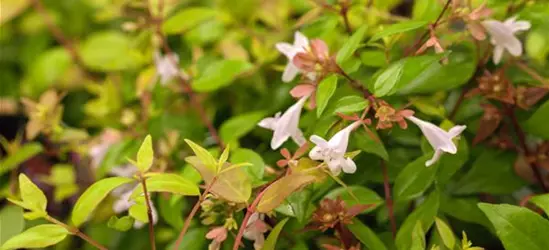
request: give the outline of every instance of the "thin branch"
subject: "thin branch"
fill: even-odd
[[[405,56],[407,56],[412,52],[416,50],[419,45],[421,45],[422,41],[429,35],[430,31],[428,28],[423,34],[405,54]],[[452,0],[447,0],[447,1],[436,20],[432,25],[432,29],[435,30],[439,24],[444,14],[447,10],[449,7]]]
[[[145,199],[147,209],[148,223],[149,235],[149,239],[151,244],[151,248],[152,250],[156,250],[155,238],[154,231],[154,222],[152,214],[151,201],[150,197],[148,193],[146,183],[146,179],[145,177],[141,175],[140,177],[142,186],[143,188]]]
[[[235,238],[234,244],[233,246],[233,250],[238,250],[245,230],[250,217],[255,211],[257,205],[261,199],[263,195],[267,189],[267,185],[256,197],[252,204],[247,208],[247,211],[245,216],[242,222],[237,235]]]
[[[394,214],[394,210],[393,201],[391,195],[390,183],[389,180],[387,166],[385,161],[381,159],[381,164],[383,176],[384,185],[385,201],[387,205],[389,218],[391,226],[391,230],[393,239],[395,239],[397,230],[396,224],[396,220]]]
[[[340,6],[341,6],[340,14],[343,18],[345,27],[346,30],[349,35],[352,35],[352,28],[351,28],[348,16],[348,13],[349,7],[347,3],[341,2]]]
[[[200,205],[204,200],[207,195],[210,191],[213,185],[217,179],[217,177],[214,177],[211,182],[207,185],[204,191],[200,196],[198,201],[197,201],[192,209],[190,214],[186,217],[185,223],[174,245],[173,249],[175,250],[179,249],[180,244],[181,244],[185,234],[187,231],[190,225],[190,223],[192,219],[198,211],[200,207]]]
[[[507,114],[513,125],[518,138],[520,144],[526,157],[530,156],[531,153],[526,143],[526,138],[525,134],[520,125],[514,111],[514,107],[509,105],[504,105]],[[546,186],[541,174],[539,166],[534,162],[530,162],[529,165],[537,181],[540,185],[542,189],[546,194],[549,190]]]
[[[71,233],[79,237],[84,240],[98,249],[103,250],[108,250],[107,248],[99,243],[80,231],[78,228],[72,227],[48,215],[44,218],[50,222],[58,225],[63,227],[69,231]]]

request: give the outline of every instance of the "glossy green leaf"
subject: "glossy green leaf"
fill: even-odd
[[[525,131],[534,135],[541,137],[545,139],[549,139],[549,126],[546,126],[547,117],[549,116],[549,101],[547,101],[541,105],[530,117],[524,124]]]
[[[384,199],[380,197],[377,193],[370,189],[362,186],[349,186],[347,190],[345,187],[339,187],[332,190],[323,197],[326,198],[335,200],[339,197],[344,201],[347,207],[349,207],[360,204],[364,205],[366,204],[370,204],[373,206],[363,212],[369,212],[375,209],[384,203]],[[352,192],[358,200],[358,203],[353,196],[348,192]]]
[[[351,135],[356,139],[352,140],[355,144],[357,148],[365,152],[374,154],[378,156],[387,161],[389,160],[389,156],[387,151],[381,140],[377,135],[377,134],[373,129],[370,134],[361,128],[354,131]]]
[[[133,48],[131,38],[124,34],[116,31],[103,31],[105,32],[94,33],[84,41],[79,51],[83,61],[86,66],[94,70],[111,72],[136,68],[142,64],[144,60],[139,52],[136,48]]]
[[[401,60],[392,64],[379,75],[374,83],[374,87],[373,92],[376,96],[380,97],[394,93],[396,91],[395,87],[400,80],[402,76],[404,69],[405,61]]]
[[[412,16],[414,20],[421,20],[430,21],[432,22],[437,18],[443,8],[442,3],[436,0],[416,0],[418,1],[414,1],[412,12]]]
[[[185,139],[185,141],[191,148],[195,154],[199,159],[204,166],[205,167],[214,175],[217,173],[217,160],[205,149],[199,145],[191,141],[192,140]],[[205,179],[207,178],[202,177]]]
[[[179,11],[172,16],[167,19],[163,24],[162,29],[166,34],[173,34],[185,32],[206,21],[215,18],[217,14],[216,10],[210,8],[200,7],[194,7],[190,8],[184,8]]]
[[[544,210],[545,214],[549,215],[549,194],[541,194],[543,195],[538,195],[534,196],[529,199],[529,202],[533,203],[537,206]]]
[[[264,175],[265,163],[260,155],[251,149],[239,148],[232,152],[230,159],[233,164],[243,163],[247,162],[252,164],[249,166],[245,166],[243,167],[248,174],[253,180],[258,181],[262,180]]]
[[[195,91],[200,92],[211,92],[228,85],[240,74],[250,69],[254,66],[248,62],[244,61],[236,60],[221,60],[208,65],[204,71],[200,73],[200,75],[197,79],[193,81],[192,86]]]
[[[267,187],[264,192],[256,208],[256,211],[262,213],[266,213],[271,211],[281,204],[288,196],[297,190],[315,181],[315,177],[311,175],[297,173],[288,175],[281,178]]]
[[[367,25],[363,25],[353,33],[353,35],[346,41],[338,52],[336,56],[336,62],[340,65],[352,56],[359,47],[359,46],[363,39],[367,30]]]
[[[211,192],[226,200],[239,203],[243,203],[247,202],[251,195],[251,188],[252,190],[251,182],[245,170],[241,167],[231,168],[231,164],[227,163],[222,167],[217,175],[211,168],[206,167],[199,157],[193,156],[184,159],[195,168],[201,175],[207,186],[214,180],[214,176],[216,179],[211,188]]]
[[[74,206],[71,217],[73,224],[78,227],[84,223],[93,211],[97,206],[111,191],[120,186],[134,181],[134,180],[130,178],[120,177],[111,177],[100,180],[96,182],[86,189],[82,195],[79,198]]]
[[[436,174],[436,179],[438,183],[443,184],[449,182],[456,172],[460,170],[464,166],[467,161],[469,157],[469,145],[465,137],[462,136],[459,141],[457,146],[458,150],[456,154],[443,154],[441,158],[439,159],[438,164],[438,170]]]
[[[109,220],[107,224],[108,226],[109,227],[115,229],[119,231],[127,231],[132,228],[132,227],[134,224],[134,220],[132,217],[128,216],[124,216],[120,218],[117,217],[113,215]]]
[[[47,200],[46,196],[44,194],[26,175],[21,173],[19,176],[19,186],[21,198],[25,208],[32,211],[37,212],[46,212]]]
[[[137,167],[141,173],[144,173],[148,171],[152,166],[154,158],[154,153],[152,143],[152,139],[150,135],[147,135],[140,147],[137,153]]]
[[[286,218],[277,223],[277,224],[269,234],[267,238],[264,243],[262,250],[274,250],[280,234],[284,226],[290,218]]]
[[[511,153],[490,149],[485,149],[482,153],[475,161],[468,173],[459,180],[455,188],[454,193],[459,194],[485,193],[496,194],[509,194],[523,186],[525,182],[519,177],[515,173],[513,166],[517,155]],[[505,185],[501,185],[501,183],[505,183]]]
[[[337,80],[338,80],[336,75],[332,75],[326,78],[325,78],[320,82],[316,92],[317,116],[318,117],[320,117],[322,113],[327,106],[337,87]]]
[[[425,232],[422,227],[422,225],[420,221],[418,221],[414,227],[413,231],[412,232],[412,237],[411,250],[425,250],[426,244],[425,236]]]
[[[258,122],[265,116],[264,112],[250,112],[248,113],[242,114],[231,118],[224,122],[221,126],[219,132],[221,139],[225,142],[232,142],[239,139],[251,131],[256,127]]]
[[[514,206],[506,204],[498,204],[498,205],[483,203],[479,203],[478,206],[486,215],[495,227],[498,237],[503,243],[506,250],[521,250],[525,249],[536,250],[544,250],[549,248],[549,237],[544,237],[541,235],[546,235],[549,230],[549,221],[527,208]]]
[[[347,224],[346,226],[361,243],[369,249],[374,250],[387,250],[387,248],[377,235],[366,225],[362,223],[358,218],[354,218],[351,224]]]
[[[426,232],[431,227],[434,222],[439,207],[440,195],[438,191],[433,191],[424,202],[420,205],[408,216],[400,227],[396,237],[396,243],[397,249],[402,250],[406,250],[410,249],[412,242],[412,233],[416,223],[420,222],[423,228],[423,231]]]
[[[360,54],[360,58],[363,64],[367,66],[378,67],[382,67],[387,65],[388,64],[386,56],[386,54],[382,51],[372,50],[374,51],[365,51]]]
[[[363,111],[368,105],[368,101],[364,100],[364,98],[363,97],[355,96],[345,96],[340,99],[335,103],[335,107],[332,113],[334,114],[339,113],[350,113]]]
[[[198,186],[194,183],[188,180],[183,177],[176,174],[168,173],[159,173],[150,176],[146,179],[147,191],[150,192],[166,192],[174,194],[192,196],[201,195]],[[139,196],[143,195],[143,188],[141,183],[139,183],[132,193],[131,198],[135,198]]]
[[[472,197],[468,198],[462,198],[442,196],[444,197],[441,199],[440,210],[444,212],[446,215],[451,216],[459,220],[466,222],[482,225],[488,228],[492,226],[486,217],[478,207],[477,204],[480,199]]]
[[[447,224],[439,218],[437,218],[439,217],[435,218],[435,224],[438,232],[445,246],[449,249],[453,249],[455,245],[456,241],[456,238],[452,230],[449,226],[448,224]]]
[[[415,30],[427,26],[427,22],[423,21],[404,21],[406,22],[401,22],[390,26],[375,34],[369,41],[369,42],[373,42],[382,38],[396,34],[403,33],[409,31]]]
[[[2,175],[18,167],[18,166],[32,157],[42,152],[43,148],[41,144],[33,142],[25,144],[15,152],[0,160],[0,175]]]
[[[24,230],[25,226],[25,221],[23,215],[23,209],[17,206],[12,205],[8,205],[0,210],[0,246],[10,238],[20,233]]]
[[[425,166],[425,162],[430,159],[433,155],[424,155],[405,166],[403,170],[399,173],[395,180],[393,191],[394,196],[396,200],[407,200],[415,198],[419,196],[428,189],[433,182],[437,172],[438,163],[428,167]]]
[[[11,238],[4,243],[0,248],[3,250],[25,248],[44,248],[58,243],[62,241],[69,233],[64,227],[58,225],[52,224],[42,224],[28,229],[22,233]]]

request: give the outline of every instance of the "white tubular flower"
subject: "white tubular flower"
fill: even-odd
[[[424,164],[428,167],[437,162],[444,152],[452,154],[457,154],[457,147],[454,143],[452,139],[458,136],[466,129],[466,125],[457,125],[453,127],[448,131],[446,131],[435,125],[429,122],[424,121],[413,116],[408,116],[406,118],[417,125],[425,136],[432,147],[435,151],[433,157]]]
[[[494,63],[497,64],[501,61],[503,54],[504,50],[507,50],[511,55],[516,56],[520,56],[523,50],[522,45],[519,39],[515,37],[515,33],[519,31],[527,30],[532,26],[528,21],[516,21],[516,17],[512,17],[502,22],[494,20],[487,20],[482,22],[482,24],[487,31],[491,37],[490,42],[494,45],[493,58]]]
[[[265,239],[264,234],[268,229],[268,226],[263,222],[264,218],[264,214],[260,214],[256,212],[250,216],[243,234],[243,237],[249,240],[254,241],[254,250],[262,250]]]
[[[161,84],[164,85],[170,81],[172,79],[178,76],[180,72],[178,67],[177,69],[176,65],[178,64],[174,64],[173,61],[171,61],[175,59],[176,63],[179,63],[179,57],[175,54],[173,54],[174,59],[173,59],[166,55],[167,56],[161,56],[159,52],[158,51],[154,53],[154,60],[156,68],[156,72],[160,79]]]
[[[356,121],[337,133],[328,141],[316,135],[311,136],[310,140],[317,145],[309,152],[309,157],[314,160],[322,160],[327,164],[330,170],[334,175],[338,175],[343,169],[343,172],[351,174],[355,172],[357,167],[353,160],[349,158],[345,158],[345,154],[347,150],[348,143],[351,132],[360,125],[360,121]]]
[[[289,82],[293,80],[300,71],[300,69],[293,63],[293,59],[295,55],[302,52],[305,52],[310,48],[308,38],[303,35],[303,34],[299,32],[295,32],[294,37],[294,45],[282,42],[275,45],[277,49],[287,57],[289,61],[288,62],[283,73],[282,80],[285,82]],[[312,80],[316,79],[314,73],[312,74],[306,74],[306,76]]]
[[[281,146],[287,139],[291,137],[294,142],[299,145],[303,145],[306,141],[301,130],[298,127],[301,111],[306,100],[309,96],[305,96],[285,111],[281,116],[279,111],[274,117],[269,117],[262,120],[258,123],[259,126],[264,128],[273,130],[274,132],[271,142],[271,148],[274,150]]]

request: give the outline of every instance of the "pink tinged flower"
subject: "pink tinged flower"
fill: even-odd
[[[457,154],[457,147],[452,139],[458,136],[466,129],[466,125],[459,125],[452,127],[448,132],[435,125],[429,122],[424,121],[413,116],[409,116],[405,118],[417,125],[421,130],[435,151],[433,157],[424,164],[428,167],[438,161],[444,152],[452,154]]]
[[[265,240],[264,233],[268,231],[268,225],[264,221],[264,214],[260,214],[256,212],[250,216],[243,234],[243,237],[249,240],[254,241],[254,250],[258,250],[262,249]]]
[[[299,129],[298,125],[302,108],[308,96],[304,96],[281,115],[279,111],[274,117],[265,118],[258,123],[259,126],[264,128],[273,130],[274,132],[271,142],[271,148],[276,149],[282,145],[287,139],[291,137],[294,142],[300,146],[306,143],[306,141],[301,130]]]
[[[502,22],[494,20],[487,20],[482,22],[482,24],[487,31],[491,37],[490,42],[494,45],[493,60],[495,64],[498,64],[501,60],[504,50],[507,50],[511,55],[516,56],[520,56],[523,50],[522,45],[520,41],[514,34],[519,31],[528,30],[531,26],[530,22],[524,21],[516,21],[516,17],[512,17]]]
[[[356,121],[337,133],[328,141],[316,135],[311,136],[310,140],[317,145],[309,152],[309,157],[314,160],[322,160],[327,164],[330,170],[334,175],[338,175],[343,169],[343,172],[351,174],[355,172],[357,167],[353,160],[345,155],[348,145],[349,137],[352,131],[358,127],[361,123],[361,121]]]
[[[212,240],[212,241],[209,246],[208,250],[216,250],[220,249],[221,243],[226,240],[227,236],[227,229],[222,226],[218,227],[216,227],[212,229],[206,234],[206,238]]]
[[[288,62],[283,73],[282,80],[285,82],[289,82],[293,80],[297,75],[301,71],[293,62],[294,57],[299,53],[305,52],[310,48],[308,39],[303,34],[299,32],[295,32],[294,39],[294,44],[284,43],[285,42],[279,43],[275,45],[278,50],[288,58]],[[314,74],[305,74],[310,78],[314,79]]]
[[[104,158],[110,146],[118,142],[121,138],[120,132],[116,130],[112,129],[107,129],[102,132],[100,139],[100,143],[93,146],[89,148],[88,154],[91,161],[91,165],[93,169],[97,169],[100,165]]]
[[[176,65],[179,63],[179,58],[176,54],[172,54],[173,58],[169,58],[172,56],[161,56],[159,52],[154,52],[154,60],[156,68],[156,72],[160,79],[161,84],[164,85],[174,78],[178,76],[180,72]]]

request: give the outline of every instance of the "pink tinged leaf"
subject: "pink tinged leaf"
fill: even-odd
[[[280,152],[283,157],[285,157],[285,159],[291,159],[291,154],[287,148],[282,148]]]
[[[301,147],[297,149],[293,157],[295,159],[299,158],[305,154],[308,150],[309,149],[309,145],[310,144],[306,143],[301,146]]]
[[[277,166],[282,168],[283,167],[287,165],[289,161],[285,159],[280,159],[282,160],[278,160],[276,164],[277,164]]]
[[[306,72],[313,72],[315,71],[316,59],[310,54],[303,52],[296,54],[292,60],[292,63],[298,68]]]
[[[299,98],[310,95],[316,90],[315,86],[311,84],[301,84],[296,86],[290,90],[290,95],[295,98]]]
[[[467,25],[467,27],[472,36],[477,40],[481,41],[486,39],[486,35],[485,30],[483,27],[483,26],[476,22],[469,22]]]
[[[209,239],[214,240],[218,242],[223,242],[227,237],[227,229],[222,226],[218,227],[216,227],[212,229],[206,234],[206,238]]]

